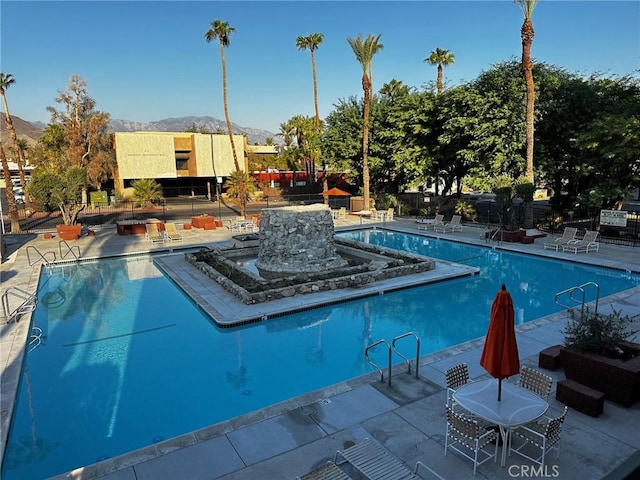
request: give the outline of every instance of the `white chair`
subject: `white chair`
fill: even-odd
[[[579,252],[583,252],[587,253],[591,251],[599,252],[599,242],[596,241],[598,236],[599,232],[595,231],[586,231],[584,237],[580,240],[574,240],[562,245],[563,252],[570,251],[576,254]]]
[[[445,457],[447,454],[448,449],[452,449],[473,462],[475,476],[478,466],[493,458],[496,462],[498,447],[498,435],[496,431],[485,428],[479,425],[477,421],[471,418],[453,411],[450,407],[446,407],[447,425],[445,444]],[[493,444],[493,453],[488,449]]]
[[[165,229],[164,233],[165,239],[171,242],[183,242],[183,237],[177,230],[175,223],[165,223]]]
[[[157,223],[147,223],[145,226],[145,236],[146,240],[150,243],[164,243],[164,235],[160,233]]]
[[[449,368],[445,371],[445,375],[447,390],[447,398],[446,405],[449,407],[454,408],[453,393],[461,386],[470,382],[468,367],[466,363],[462,363]]]
[[[436,214],[434,219],[430,219],[417,221],[415,222],[418,223],[417,230],[424,230],[435,229],[436,226],[440,226],[444,224],[444,215],[440,214]]]
[[[560,450],[560,443],[563,424],[569,407],[565,406],[563,411],[558,417],[552,417],[546,416],[540,419],[522,426],[516,427],[511,429],[511,434],[509,438],[509,455],[513,451],[521,456],[541,465],[543,470],[545,465],[546,455],[551,449],[556,449],[556,458],[559,458]],[[515,436],[523,442],[517,448],[513,448],[512,443]],[[525,450],[532,451],[536,451],[536,457],[525,452]]]
[[[461,221],[462,217],[459,215],[453,215],[451,221],[447,223],[443,223],[439,225],[434,226],[434,231],[439,232],[445,233],[450,232],[461,231],[462,229]]]
[[[551,391],[553,378],[537,370],[526,366],[521,366],[520,376],[518,384],[522,387],[532,391],[546,400]]]
[[[577,233],[577,228],[571,227],[566,227],[563,232],[563,235],[550,242],[544,242],[543,244],[545,249],[549,248],[558,251],[558,249],[567,244],[575,240],[575,236]]]

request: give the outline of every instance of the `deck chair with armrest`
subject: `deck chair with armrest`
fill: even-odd
[[[558,251],[562,247],[570,242],[575,241],[575,237],[577,233],[577,228],[571,227],[565,227],[564,231],[562,236],[557,238],[553,241],[550,242],[546,241],[543,244],[545,249],[549,248]]]
[[[183,237],[177,230],[176,223],[165,223],[165,239],[171,242],[179,242],[183,241]]]
[[[556,458],[559,458],[560,452],[560,443],[563,425],[568,409],[565,405],[562,413],[555,417],[545,416],[533,422],[520,426],[511,429],[508,446],[509,455],[513,452],[527,459],[540,465],[544,471],[547,452],[555,448],[556,450]],[[516,448],[513,447],[513,440],[517,440],[523,442]],[[535,456],[530,452],[535,451]]]
[[[591,251],[599,252],[599,242],[596,241],[598,236],[599,232],[595,231],[591,231],[587,230],[584,236],[581,240],[575,240],[562,245],[563,252],[572,252],[576,254],[579,252],[583,252],[587,253]]]
[[[418,223],[417,230],[425,230],[435,229],[436,226],[440,226],[444,224],[444,215],[440,214],[436,214],[434,219],[417,220],[416,223]]]
[[[436,225],[433,231],[445,233],[449,232],[462,231],[462,226],[461,221],[462,217],[459,215],[453,215],[451,220],[447,223],[444,223],[440,225]]]
[[[553,378],[535,369],[526,366],[522,366],[518,383],[518,385],[532,391],[546,400],[551,392]]]
[[[164,236],[159,230],[157,223],[148,223],[144,225],[146,230],[145,236],[146,240],[150,243],[164,243]]]

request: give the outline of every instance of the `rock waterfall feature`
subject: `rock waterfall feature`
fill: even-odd
[[[268,278],[279,277],[301,273],[314,273],[327,271],[343,268],[347,263],[342,257],[337,254],[334,239],[334,223],[329,208],[323,204],[303,206],[294,206],[263,210],[261,214],[259,238],[259,252],[256,264],[261,276]]]

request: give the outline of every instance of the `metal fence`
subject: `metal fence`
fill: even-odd
[[[187,220],[191,217],[206,214],[221,218],[234,216],[239,214],[238,206],[221,197],[210,200],[205,196],[193,197],[170,198],[157,203],[150,207],[143,207],[131,202],[124,202],[114,205],[101,204],[88,205],[79,215],[79,223],[93,227],[113,225],[118,221],[154,218],[165,221]],[[546,233],[554,234],[562,231],[566,226],[575,227],[582,231],[597,229],[600,233],[599,240],[604,243],[640,247],[640,213],[628,211],[626,226],[604,226],[599,224],[599,218],[595,215],[579,218],[572,212],[557,212],[550,205],[534,202],[532,210],[534,227]],[[301,194],[264,196],[260,201],[247,203],[247,213],[257,213],[263,208],[324,203],[324,197],[317,193],[305,193]],[[36,233],[53,229],[63,222],[59,212],[28,214],[25,208],[20,208],[19,215],[22,233]],[[501,225],[498,207],[492,206],[487,211],[478,212],[477,223],[495,226]],[[362,197],[343,196],[345,197],[329,197],[328,202],[330,207],[336,209],[342,207],[349,209]],[[514,216],[519,227],[525,225],[525,208],[523,204],[514,206]],[[11,233],[7,215],[4,219],[5,233]],[[396,211],[396,215],[403,216],[410,212]],[[402,204],[407,206],[407,200],[402,197]]]

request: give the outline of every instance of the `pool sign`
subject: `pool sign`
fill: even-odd
[[[600,224],[603,225],[625,227],[627,226],[627,211],[615,210],[606,210],[602,209],[600,215]]]

